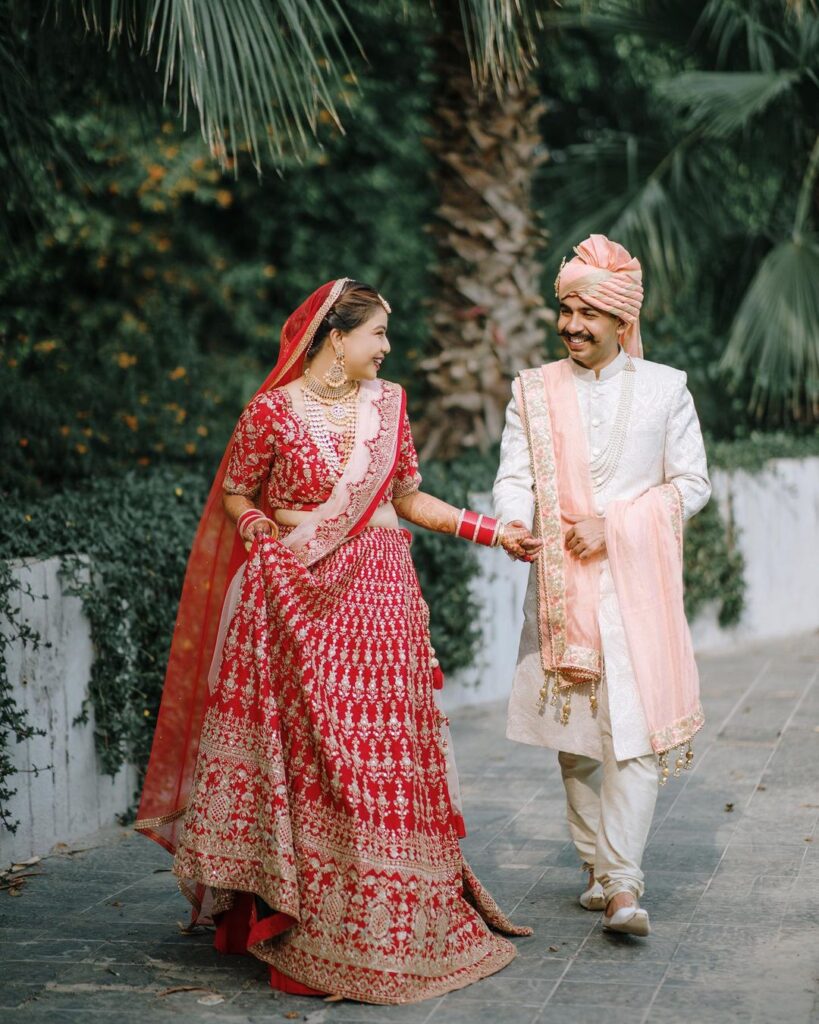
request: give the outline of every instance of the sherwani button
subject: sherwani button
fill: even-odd
[[[600,425],[600,420],[596,418],[595,418],[591,421],[592,425],[592,426],[596,427]]]

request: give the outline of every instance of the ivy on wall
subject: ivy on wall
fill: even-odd
[[[0,634],[0,656],[17,640],[36,645],[38,639],[19,617],[19,589],[9,565],[9,559],[62,556],[66,591],[81,596],[90,622],[95,653],[88,700],[94,711],[97,748],[104,771],[114,774],[126,759],[144,767],[149,752],[187,555],[209,482],[201,472],[166,466],[135,470],[119,478],[89,480],[84,488],[33,502],[22,497],[7,501],[0,533],[0,617],[5,625]],[[412,550],[424,594],[431,610],[432,640],[446,672],[451,673],[471,665],[480,641],[476,602],[469,586],[479,572],[473,547],[448,537],[417,531]],[[687,526],[685,549],[686,611],[692,617],[710,601],[719,601],[719,621],[724,627],[738,621],[743,607],[743,563],[731,522],[725,522],[713,501]],[[424,489],[460,506],[469,503],[469,495],[490,489],[498,453],[469,455],[453,463],[430,463],[423,467]],[[4,660],[0,658],[0,819],[6,829],[15,827],[5,810],[13,791],[11,745],[33,734],[35,727],[14,704]],[[815,443],[783,436],[778,445],[767,443],[764,457],[817,454]],[[737,468],[748,469],[755,465],[751,450],[736,445]],[[731,469],[731,446],[716,448],[713,463]]]

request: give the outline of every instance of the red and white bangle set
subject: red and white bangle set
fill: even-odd
[[[237,530],[241,537],[246,540],[252,540],[252,535],[248,535],[246,532],[251,525],[259,521],[269,521],[262,511],[256,508],[247,509],[237,520]]]
[[[459,516],[456,529],[457,536],[475,543],[494,547],[499,545],[503,535],[503,525],[501,521],[487,515],[477,513],[466,509],[462,509]]]

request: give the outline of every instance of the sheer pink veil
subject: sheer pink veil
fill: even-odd
[[[174,853],[198,755],[199,736],[208,693],[207,677],[217,637],[223,601],[230,580],[245,558],[245,550],[222,506],[222,488],[232,445],[232,437],[219,464],[191,549],[173,636],[160,709],[135,827]],[[343,292],[347,277],[323,284],[291,314],[282,328],[278,361],[256,394],[284,385],[301,375],[306,354],[321,322]]]

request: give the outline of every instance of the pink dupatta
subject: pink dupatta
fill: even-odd
[[[599,626],[599,559],[579,560],[567,551],[564,537],[574,522],[594,515],[589,459],[570,360],[565,359],[537,369],[524,371],[514,385],[528,438],[536,498],[535,532],[545,543],[537,564],[540,649],[545,681],[540,697],[543,707],[551,686],[554,701],[580,683],[595,685],[602,676],[602,659]],[[638,691],[647,721],[652,748],[659,754],[689,741],[705,722],[699,698],[699,680],[683,604],[682,569],[682,516],[678,492],[672,484],[654,487],[635,500],[610,503],[606,519],[607,553],[619,601]],[[564,705],[563,722],[568,720],[568,699]]]

